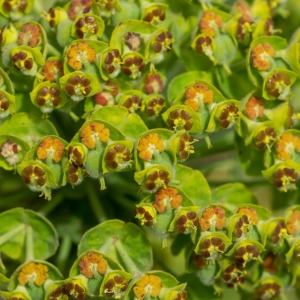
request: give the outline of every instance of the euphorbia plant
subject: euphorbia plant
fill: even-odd
[[[300,148],[299,113],[299,4],[297,0],[277,1],[258,0],[246,1],[163,0],[159,1],[126,0],[1,0],[0,5],[0,180],[0,252],[0,298],[5,300],[56,299],[159,299],[163,300],[196,299],[283,299],[300,297],[300,205],[299,200]]]

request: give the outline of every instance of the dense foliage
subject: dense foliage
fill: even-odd
[[[163,0],[159,1],[131,0],[0,0],[0,252],[0,300],[58,299],[139,299],[184,300],[241,298],[251,300],[300,298],[300,214],[299,191],[300,159],[299,101],[300,49],[300,4],[298,0]]]

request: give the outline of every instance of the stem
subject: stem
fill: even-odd
[[[57,193],[52,199],[51,201],[47,202],[47,204],[43,206],[43,208],[38,212],[41,214],[45,216],[46,216],[50,213],[62,202],[64,198],[62,194],[61,193]]]
[[[34,259],[34,249],[33,244],[34,246],[33,235],[33,230],[31,226],[30,225],[27,227],[26,234],[26,261],[28,261]]]
[[[9,241],[13,238],[18,234],[22,232],[25,228],[25,225],[23,224],[19,224],[18,226],[12,229],[5,233],[1,236],[0,237],[0,245],[2,245]]]
[[[95,188],[91,183],[87,181],[86,184],[86,190],[89,203],[99,223],[106,221],[107,219],[106,213],[101,201],[99,201],[98,195],[99,194],[95,193]]]
[[[71,252],[72,244],[72,239],[70,235],[65,235],[62,240],[58,254],[57,259],[57,264],[59,268],[60,269],[64,271],[66,268],[66,264],[69,258]]]

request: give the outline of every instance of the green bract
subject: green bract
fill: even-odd
[[[1,0],[0,8],[0,298],[4,300],[56,300],[87,299],[156,300],[219,299],[272,300],[300,298],[300,217],[299,194],[300,159],[300,31],[299,26],[300,4],[298,0],[175,0]]]

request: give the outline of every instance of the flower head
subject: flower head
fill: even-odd
[[[281,242],[282,242],[283,239],[285,239],[288,233],[287,232],[286,224],[284,220],[279,220],[276,225],[273,231],[272,232],[270,237],[272,244],[276,245],[277,244]]]
[[[121,64],[123,63],[122,58],[118,49],[112,49],[112,50],[108,52],[105,56],[103,60],[103,69],[108,73],[111,78],[117,77],[121,70]]]
[[[77,166],[81,166],[84,164],[86,156],[86,150],[84,145],[80,144],[72,145],[71,144],[68,148],[68,158],[70,163],[73,163],[77,165]]]
[[[23,51],[20,51],[13,54],[12,59],[13,65],[15,68],[16,69],[20,71],[26,75],[30,75],[34,76],[35,75],[37,70],[37,66],[33,59],[32,55],[27,52]]]
[[[212,38],[209,36],[204,36],[206,35],[198,37],[195,43],[195,49],[197,53],[202,54],[202,53],[209,57],[212,62],[216,62],[216,60],[213,56],[214,47]]]
[[[80,285],[77,283],[69,282],[65,284],[61,286],[60,286],[50,293],[49,300],[53,300],[70,299],[74,298],[75,299],[85,299],[86,297],[86,293],[84,288]]]
[[[282,73],[284,72],[277,72],[279,73],[274,73],[266,82],[265,86],[268,93],[272,96],[279,99],[286,99],[288,96],[290,92],[291,82],[290,76],[287,74]]]
[[[257,260],[260,252],[258,248],[254,245],[250,244],[247,244],[247,245],[237,248],[235,254],[235,260],[236,262],[244,265],[245,266],[247,262],[249,262],[253,260]]]
[[[202,256],[205,260],[209,261],[213,261],[217,260],[220,256],[220,255],[224,253],[226,247],[224,242],[223,242],[221,238],[216,237],[212,236],[213,237],[204,237],[201,241],[199,245],[199,250],[197,254]]]
[[[207,231],[213,228],[220,230],[224,227],[226,220],[225,214],[225,210],[219,206],[210,206],[206,207],[204,211],[203,211],[199,220],[201,231]]]
[[[168,203],[170,203],[173,209],[177,209],[180,205],[182,201],[182,196],[178,194],[178,190],[172,187],[168,186],[166,189],[162,189],[158,190],[155,194],[155,198],[153,204],[153,205],[157,211],[157,212],[162,213],[166,210],[167,204]]]
[[[135,32],[128,32],[124,34],[125,45],[131,50],[137,52],[139,52],[142,46],[142,40],[140,34]]]
[[[128,56],[130,57],[125,58],[121,67],[122,72],[133,79],[140,77],[146,65],[143,58],[142,57],[137,55],[132,54]]]
[[[4,0],[2,3],[2,7],[4,10],[5,11],[9,13],[12,20],[16,20],[20,19],[23,15],[25,11],[28,6],[28,0]]]
[[[266,282],[260,286],[257,292],[258,296],[258,300],[269,300],[274,299],[280,296],[281,290],[281,289],[280,285],[274,282]]]
[[[139,157],[144,160],[147,161],[151,161],[151,160],[155,155],[160,153],[164,151],[164,146],[162,138],[156,133],[152,133],[148,135],[147,136],[140,139],[139,142],[137,149],[139,152]]]
[[[71,20],[75,20],[75,18],[79,15],[87,13],[90,11],[92,4],[92,0],[72,0],[69,7],[68,12],[69,17]]]
[[[150,226],[154,225],[156,221],[156,212],[153,206],[149,205],[144,205],[142,206],[138,206],[135,212],[135,218],[137,218],[141,223],[141,225]]]
[[[251,56],[252,62],[253,67],[260,71],[265,71],[270,69],[271,67],[271,60],[275,55],[276,53],[273,47],[267,42],[263,43],[260,43],[255,46],[252,50]]]
[[[246,278],[244,277],[245,272],[243,269],[243,265],[238,263],[233,263],[230,265],[224,270],[223,275],[223,279],[229,288],[230,287],[234,287],[244,282]]]
[[[190,113],[183,109],[176,109],[172,111],[171,111],[167,120],[168,125],[172,128],[177,131],[184,129],[188,131],[191,130],[194,124],[193,119],[192,121],[192,116]]]
[[[82,258],[79,263],[80,273],[89,278],[93,278],[94,277],[98,275],[96,274],[101,274],[101,275],[105,274],[106,270],[107,270],[108,264],[107,260],[103,258],[103,256],[99,253],[88,251],[86,255],[82,257]]]
[[[131,153],[130,149],[123,144],[119,143],[117,144],[116,144],[108,150],[104,157],[106,165],[107,166],[112,169],[123,169],[130,166],[130,163]]]
[[[61,93],[58,87],[51,85],[53,86],[43,86],[37,93],[37,95],[35,101],[36,103],[40,108],[43,113],[48,113],[52,112],[54,108],[56,108],[60,104],[62,100],[60,95]]]
[[[26,167],[25,167],[22,172],[22,178],[25,183],[26,184],[30,185],[34,190],[39,190],[43,188],[47,181],[46,173],[41,167],[37,166],[30,165]]]
[[[222,18],[221,16],[211,11],[205,11],[202,16],[200,20],[199,26],[200,26],[201,33],[209,35],[213,37],[215,36],[219,29],[220,29],[223,27],[223,23]]]
[[[61,61],[57,59],[48,59],[42,67],[42,75],[44,76],[45,80],[52,82],[55,81],[57,82],[59,78],[63,76],[63,65]]]
[[[106,106],[107,105],[113,105],[115,102],[115,98],[118,94],[119,92],[118,85],[115,83],[110,83],[108,80],[104,85],[103,90],[98,93],[94,95],[95,102],[100,105]]]
[[[275,171],[273,175],[273,181],[275,185],[276,186],[281,189],[281,190],[286,192],[287,190],[291,188],[291,189],[295,187],[295,185],[298,180],[299,176],[297,172],[292,168],[289,168],[285,167],[284,169],[280,168]]]
[[[198,217],[196,212],[192,211],[190,211],[182,210],[179,214],[179,215],[176,221],[176,230],[177,232],[186,234],[195,233],[197,229],[197,227],[199,223]]]
[[[106,297],[113,297],[116,299],[121,299],[128,287],[128,280],[127,280],[121,275],[115,275],[105,282],[104,287],[104,293]]]
[[[169,176],[170,176],[169,172],[168,172],[164,170],[156,170],[147,175],[145,183],[145,187],[147,191],[154,192],[161,188],[166,188],[170,180]]]
[[[278,159],[282,160],[286,160],[290,159],[295,152],[299,152],[300,150],[300,138],[296,136],[291,133],[283,133],[277,141],[276,144],[276,151]]]
[[[39,160],[45,160],[48,158],[50,158],[56,163],[60,162],[64,154],[64,145],[59,139],[50,137],[45,137],[41,142],[38,148],[36,153]]]
[[[33,283],[38,286],[42,286],[45,281],[49,276],[48,275],[48,267],[45,265],[40,263],[30,262],[21,268],[21,269],[18,275],[18,280],[19,284],[24,286],[25,285],[30,282],[31,283]]]
[[[22,149],[23,148],[19,145],[8,139],[9,140],[7,140],[1,144],[0,149],[0,155],[5,158],[9,165],[14,166],[20,161],[20,158],[18,154]]]
[[[253,208],[245,206],[246,207],[242,207],[237,210],[237,213],[239,213],[247,216],[248,220],[249,220],[250,224],[256,225],[258,222],[259,221],[257,211]]]
[[[71,185],[78,185],[83,181],[84,175],[84,171],[82,167],[83,166],[79,166],[73,163],[71,163],[67,171],[67,178]]]
[[[132,113],[143,110],[144,106],[141,97],[138,95],[132,95],[127,98],[122,105],[128,109],[128,111]]]
[[[66,54],[67,58],[67,62],[70,67],[75,70],[81,70],[86,65],[95,62],[96,58],[96,51],[93,47],[92,49],[87,42],[78,42],[77,44],[71,45]]]
[[[8,116],[10,113],[10,109],[9,111],[10,104],[9,100],[5,94],[4,92],[0,91],[0,118],[4,118]]]
[[[165,12],[162,8],[153,6],[155,7],[151,7],[151,9],[148,9],[143,18],[143,20],[152,24],[157,25],[161,23],[161,22],[165,20]]]
[[[198,110],[202,103],[207,104],[211,104],[213,101],[214,94],[212,90],[209,90],[207,85],[199,83],[196,83],[195,85],[188,88],[185,94],[186,99],[184,103],[196,111],[198,111]]]
[[[83,99],[89,95],[91,93],[92,89],[90,80],[85,76],[83,74],[82,76],[78,75],[74,75],[74,76],[69,77],[66,84],[65,85],[65,89],[66,93],[70,96],[73,101],[79,101]]]
[[[235,120],[241,116],[241,114],[238,107],[233,103],[230,103],[222,110],[220,115],[219,116],[219,123],[222,128],[228,128],[231,124],[235,123]]]
[[[152,93],[158,94],[162,93],[163,87],[163,83],[162,79],[160,75],[156,73],[148,73],[145,78],[144,80],[144,84],[143,89],[147,94],[154,94]]]
[[[197,141],[196,139],[192,140],[192,137],[187,133],[185,132],[180,136],[178,150],[178,155],[180,160],[184,160],[188,158],[190,154],[194,153],[194,148],[193,143]]]
[[[36,25],[38,24],[27,23],[26,25],[25,23],[19,33],[17,42],[19,46],[20,45],[24,45],[32,47],[36,47],[36,46],[40,45],[41,41],[41,31],[40,26]]]
[[[144,274],[142,278],[136,282],[135,286],[133,288],[134,293],[137,298],[140,299],[144,299],[146,295],[150,295],[152,299],[153,298],[156,298],[159,294],[162,288],[162,282],[160,278],[158,276],[150,274]]]
[[[235,224],[234,229],[234,233],[237,238],[240,238],[247,233],[248,233],[252,224],[251,224],[249,219],[251,219],[245,214],[244,214],[239,218],[238,218]]]
[[[80,132],[81,140],[82,144],[83,144],[89,149],[93,149],[97,146],[98,142],[105,143],[109,140],[110,130],[103,125],[105,124],[94,122],[93,122],[84,126]]]
[[[161,97],[152,97],[147,103],[146,107],[146,111],[149,116],[159,116],[165,106],[164,103],[164,99]]]
[[[289,235],[295,236],[300,233],[300,210],[294,209],[296,210],[292,210],[287,218],[286,225],[287,231]]]
[[[247,102],[246,105],[245,110],[244,108],[245,113],[249,119],[254,120],[255,120],[258,118],[262,118],[264,114],[264,109],[263,102],[261,98],[252,96]]]
[[[277,135],[275,129],[272,127],[268,127],[264,129],[263,129],[260,131],[258,133],[255,137],[255,146],[259,149],[264,149],[262,148],[267,147],[269,148],[271,144],[275,141]]]
[[[77,36],[82,39],[93,38],[96,36],[99,30],[99,27],[96,21],[95,17],[94,17],[91,15],[86,15],[81,17],[75,22],[76,31],[75,31]]]

